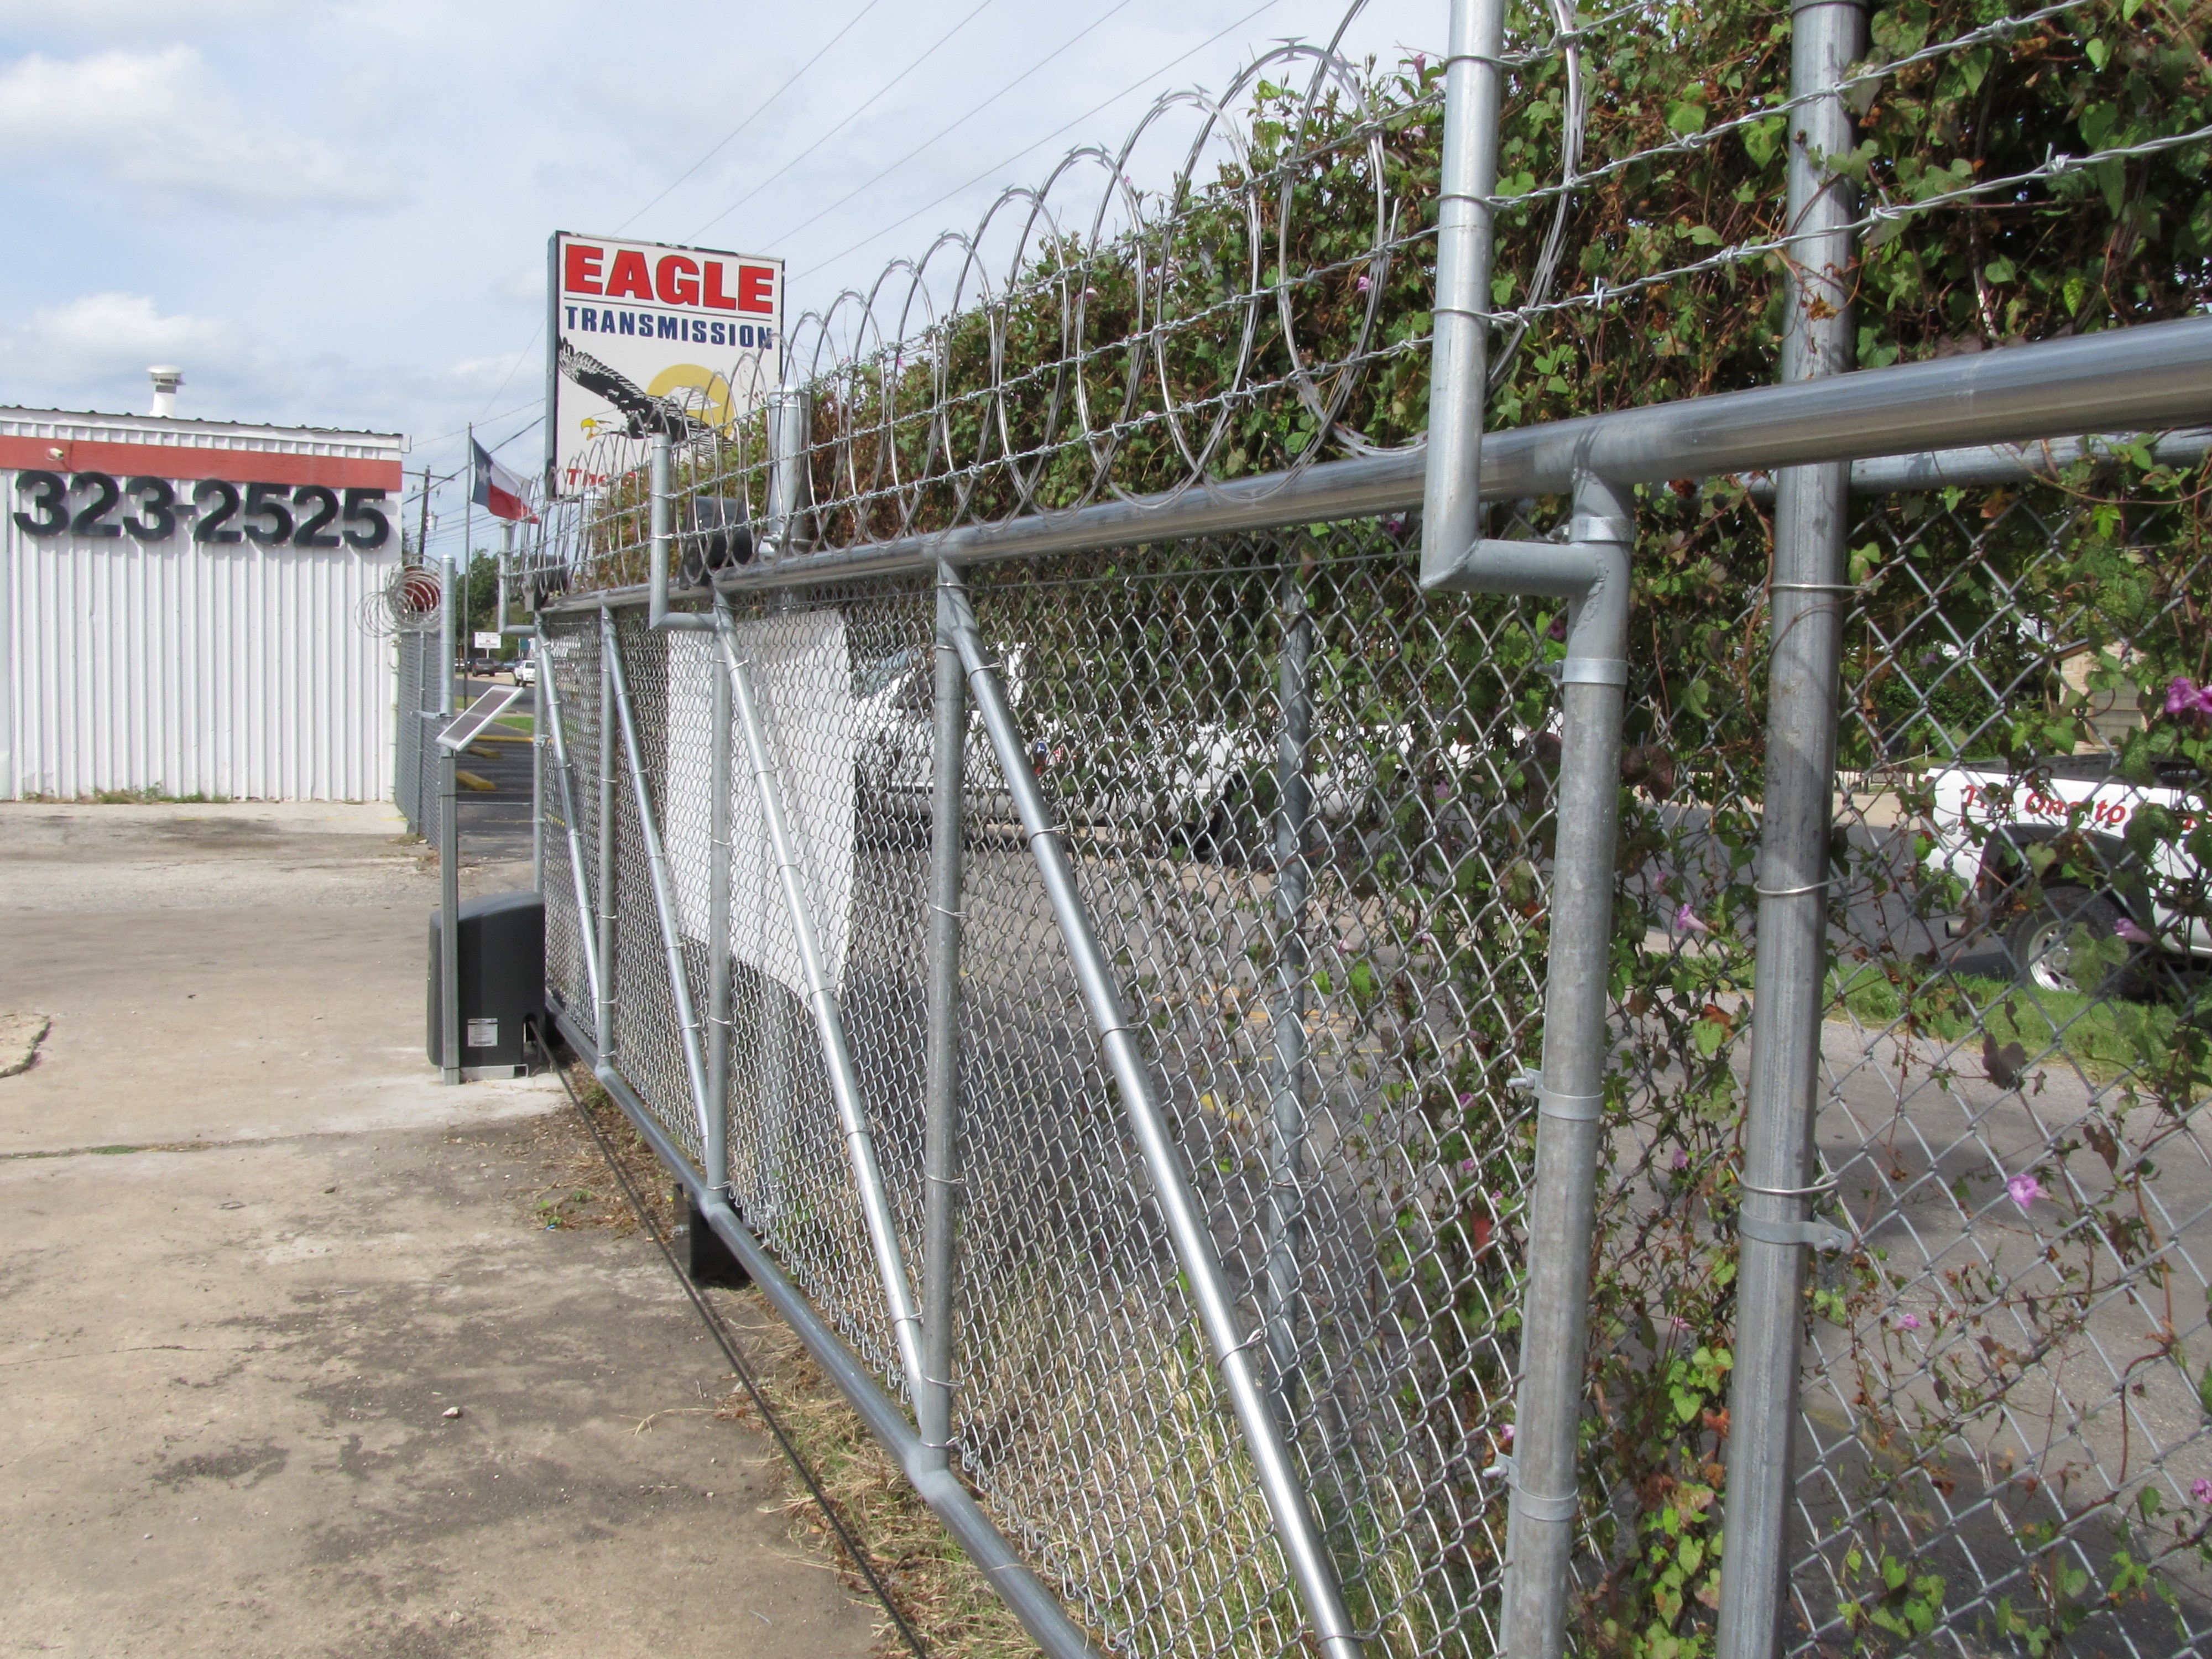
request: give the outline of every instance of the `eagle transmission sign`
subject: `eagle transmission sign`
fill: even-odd
[[[611,461],[621,447],[604,440],[642,437],[664,428],[678,439],[705,428],[726,429],[764,401],[781,377],[782,261],[718,250],[556,232],[550,243],[549,471],[554,495],[573,495],[606,482],[602,457]]]

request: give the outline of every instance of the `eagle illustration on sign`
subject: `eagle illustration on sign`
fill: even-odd
[[[763,404],[781,377],[781,261],[712,250],[556,233],[549,246],[548,471],[553,495],[575,495],[636,465],[614,441],[639,439],[662,430],[678,440],[730,429]]]

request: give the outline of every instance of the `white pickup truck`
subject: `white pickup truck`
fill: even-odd
[[[2082,755],[2043,759],[2017,770],[1961,764],[1933,775],[1930,865],[1966,882],[1972,896],[1965,923],[2002,938],[2018,976],[2046,989],[2112,994],[2138,988],[2160,951],[2212,957],[2212,929],[2178,911],[2172,901],[2177,888],[2200,884],[2203,875],[2172,834],[2160,836],[2147,857],[2128,845],[2126,829],[2146,808],[2166,808],[2185,831],[2196,826],[2197,812],[2183,790],[2164,781],[2139,785],[2118,775],[2109,755]],[[2118,940],[2125,945],[2098,948],[2092,964],[2078,961],[2081,929],[2091,941]]]

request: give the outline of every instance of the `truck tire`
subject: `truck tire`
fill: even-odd
[[[2075,885],[2061,885],[2043,889],[2007,930],[2006,941],[2018,980],[2046,990],[2103,997],[2127,996],[2140,988],[2143,976],[2141,963],[2133,957],[2103,969],[2094,982],[2082,982],[2072,970],[2070,941],[2076,927],[2086,927],[2094,939],[2112,938],[2124,913],[2110,897]]]

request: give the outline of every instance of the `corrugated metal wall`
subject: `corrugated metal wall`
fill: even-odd
[[[6,554],[0,592],[0,797],[82,797],[115,789],[243,799],[383,799],[392,798],[396,683],[393,644],[362,626],[365,601],[389,579],[399,556],[398,540],[374,551],[200,545],[182,536],[159,544],[70,536],[42,540],[26,535],[9,517],[0,532]],[[0,489],[13,498],[13,474],[0,472]]]

